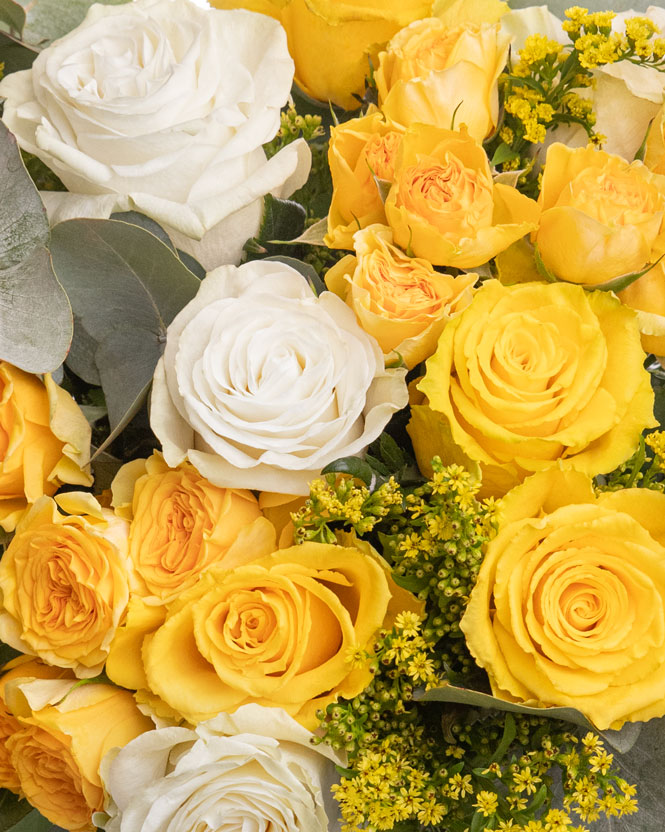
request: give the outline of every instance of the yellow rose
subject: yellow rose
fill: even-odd
[[[42,497],[23,518],[0,563],[0,639],[25,654],[38,656],[49,664],[72,668],[78,677],[92,677],[101,672],[111,641],[128,603],[127,523],[101,507],[90,494],[71,492],[57,497],[57,503],[70,513],[66,516],[59,512],[55,501],[49,497]]]
[[[385,51],[380,53],[374,77],[378,91],[380,108],[387,119],[404,128],[419,122],[450,129],[454,125],[466,124],[471,137],[481,141],[495,129],[498,118],[498,78],[506,63],[510,38],[502,34],[498,25],[471,24],[450,28],[436,17],[416,21],[396,34]]]
[[[447,321],[464,309],[471,301],[473,285],[478,277],[475,273],[463,274],[457,277],[437,272],[428,261],[420,258],[410,258],[392,244],[392,234],[389,228],[379,225],[372,225],[354,235],[355,257],[349,255],[333,266],[326,274],[326,287],[341,297],[355,313],[361,327],[376,339],[387,357],[392,351],[399,353],[407,367],[411,368],[428,357],[435,351],[438,339]]]
[[[67,392],[56,385],[47,373],[42,384],[38,377],[24,372],[5,362],[0,362],[0,525],[7,531],[13,531],[23,511],[45,494],[51,495],[64,483],[90,486],[92,481],[88,469],[90,444],[90,428],[78,406]]]
[[[507,700],[539,705],[569,706],[581,710],[599,729],[618,728],[626,721],[645,721],[665,713],[665,495],[645,489],[628,489],[595,496],[590,479],[581,474],[553,469],[529,478],[506,497],[499,534],[490,542],[461,624],[471,653],[488,672],[494,695]]]
[[[21,725],[17,718],[8,710],[4,700],[4,690],[8,682],[18,678],[31,678],[50,679],[59,678],[67,675],[68,671],[46,665],[33,659],[25,657],[20,657],[5,665],[0,680],[0,789],[5,788],[17,794],[21,793],[20,782],[11,758],[7,744],[8,739],[21,729]]]
[[[169,606],[165,623],[143,642],[143,659],[149,689],[191,722],[198,722],[222,711],[231,711],[250,702],[284,709],[310,730],[317,725],[316,711],[340,696],[351,699],[369,683],[371,676],[368,667],[354,668],[349,662],[349,650],[367,649],[376,631],[385,623],[392,592],[404,593],[391,583],[386,568],[378,559],[352,547],[307,543],[274,553],[254,563],[229,571],[213,567],[205,572],[195,586]]]
[[[428,360],[426,375],[417,387],[429,398],[429,406],[414,406],[409,430],[421,468],[425,471],[433,454],[464,463],[466,457],[481,464],[484,488],[491,493],[503,493],[532,473],[557,463],[593,475],[611,470],[632,455],[644,428],[654,426],[652,390],[648,373],[642,368],[643,356],[635,314],[607,292],[588,292],[570,284],[531,283],[505,287],[497,281],[489,281],[475,295],[470,307],[446,326],[434,356]]]
[[[665,176],[652,173],[641,161],[629,163],[620,157],[590,148],[570,149],[559,142],[548,148],[539,201],[542,211],[539,228],[533,237],[545,267],[559,279],[576,283],[597,285],[620,276],[641,271],[665,252]]]
[[[6,742],[23,794],[40,813],[54,824],[72,832],[92,832],[95,827],[92,821],[92,812],[103,809],[104,793],[99,774],[100,763],[106,752],[115,747],[122,747],[135,737],[154,726],[151,721],[140,713],[130,692],[104,684],[87,684],[76,688],[76,681],[63,679],[44,681],[16,678],[5,684],[4,697],[9,709],[20,724],[20,728]]]
[[[151,599],[151,603],[164,603],[192,585],[204,569],[214,563],[231,569],[240,562],[233,549],[234,542],[243,529],[247,534],[252,523],[262,517],[256,498],[248,491],[215,486],[202,476],[187,462],[171,470],[158,452],[150,458],[135,460],[121,467],[112,484],[113,504],[117,514],[130,522],[128,551],[132,569],[131,593]],[[264,518],[260,523],[270,526]]]
[[[354,95],[363,96],[369,67],[368,56],[377,52],[377,47],[389,40],[398,30],[412,21],[430,15],[433,0],[212,0],[211,5],[221,9],[244,8],[269,15],[278,20],[286,30],[289,50],[295,64],[295,82],[307,95],[325,102],[330,101],[346,109],[356,109],[361,103]]]
[[[665,174],[665,106],[659,112],[648,131],[645,149],[644,163],[652,172],[663,175]]]
[[[333,194],[328,216],[328,232],[325,239],[326,246],[333,248],[353,248],[353,235],[359,229],[375,223],[386,223],[384,206],[375,178],[392,182],[397,151],[401,142],[402,131],[387,123],[380,112],[375,111],[363,117],[350,120],[332,128],[328,156],[333,186]]]
[[[483,264],[536,227],[539,213],[535,202],[508,185],[494,184],[487,156],[481,145],[469,136],[464,127],[458,132],[418,123],[405,133],[397,153],[393,181],[384,206],[387,221],[393,231],[395,243],[434,264],[467,268]]]

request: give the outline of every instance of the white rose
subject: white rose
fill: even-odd
[[[659,112],[665,92],[665,74],[653,68],[632,64],[626,60],[594,69],[595,88],[579,90],[580,95],[591,97],[597,118],[594,129],[607,138],[602,145],[604,150],[632,161],[644,140],[650,123]],[[519,51],[530,34],[540,33],[563,44],[571,44],[568,36],[561,27],[561,20],[551,13],[546,6],[534,6],[506,13],[501,19],[502,31],[514,38],[512,46],[514,53]],[[587,146],[588,136],[584,128],[578,125],[562,126],[548,132],[546,145],[554,141],[562,142],[572,147]],[[612,24],[614,31],[622,32],[627,18],[637,16],[650,17],[661,31],[665,31],[665,9],[653,6],[645,13],[631,10],[617,15]]]
[[[152,429],[162,443],[165,461],[173,468],[188,457],[201,474],[219,486],[257,489],[292,494],[309,494],[308,483],[325,465],[339,457],[359,454],[372,441],[378,437],[394,412],[407,405],[405,370],[386,370],[379,344],[359,327],[352,311],[336,295],[325,291],[317,298],[299,272],[279,262],[255,261],[239,267],[227,266],[214,270],[203,280],[197,296],[183,309],[168,328],[166,348],[154,375],[150,417]]]
[[[140,0],[124,5],[93,5],[81,25],[40,53],[31,69],[7,75],[0,83],[0,96],[6,97],[3,119],[24,149],[34,154],[56,172],[70,192],[43,194],[52,222],[78,216],[108,217],[113,211],[139,210],[173,231],[176,244],[198,257],[206,268],[239,260],[244,241],[258,231],[264,195],[286,196],[306,181],[311,158],[305,141],[293,142],[268,161],[261,146],[273,138],[279,127],[279,110],[288,100],[294,69],[282,27],[271,18],[243,10],[226,11],[200,8],[187,0]]]
[[[315,748],[310,744],[311,734],[280,709],[246,705],[231,715],[224,714],[198,725],[194,730],[178,727],[164,728],[144,733],[102,762],[101,774],[109,799],[106,812],[95,814],[94,821],[108,832],[196,832],[222,829],[228,832],[269,829],[273,832],[327,832],[339,828],[329,786],[336,780],[333,762],[344,763],[323,744]]]

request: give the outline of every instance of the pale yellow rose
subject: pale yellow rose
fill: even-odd
[[[662,260],[636,281],[617,294],[626,305],[637,311],[642,335],[642,345],[645,351],[660,356],[665,355],[665,261]]]
[[[388,120],[404,128],[420,122],[450,129],[454,125],[466,124],[471,137],[481,141],[495,129],[498,118],[498,78],[506,63],[510,38],[500,32],[499,24],[468,24],[451,28],[436,17],[416,21],[395,35],[384,52],[380,53],[374,77],[378,91],[380,108]]]
[[[53,498],[43,496],[22,519],[0,563],[0,639],[25,654],[38,656],[49,664],[72,668],[78,677],[93,677],[101,672],[113,636],[128,604],[127,523],[99,505],[88,493],[70,492],[55,498],[69,515],[61,514]]]
[[[471,268],[485,263],[536,227],[539,213],[538,204],[508,185],[494,184],[487,156],[481,144],[472,139],[463,126],[459,132],[427,125],[419,124],[412,127],[405,133],[397,153],[392,184],[384,205],[387,221],[393,231],[395,243],[404,249],[437,265]]]
[[[27,799],[46,818],[56,825],[73,832],[93,832],[92,812],[103,809],[104,793],[98,770],[102,758],[111,748],[123,746],[136,736],[153,727],[152,722],[140,713],[130,692],[105,684],[88,684],[78,687],[75,680],[57,679],[47,680],[14,678],[4,686],[4,700],[21,727],[7,741],[7,747],[23,793]]]
[[[349,651],[366,649],[387,617],[392,593],[398,594],[402,610],[404,593],[391,582],[385,563],[355,547],[307,543],[274,553],[254,563],[229,571],[214,567],[205,572],[195,586],[169,607],[164,625],[143,641],[143,659],[149,689],[191,722],[197,722],[223,711],[232,712],[248,702],[283,708],[304,726],[313,729],[317,724],[316,711],[340,696],[352,699],[371,681],[369,667],[354,668],[349,662]],[[421,607],[411,598],[413,609]]]
[[[29,374],[5,362],[0,362],[0,524],[6,531],[13,531],[23,511],[45,494],[52,495],[64,483],[90,486],[92,481],[89,472],[90,428],[78,406],[71,396],[53,382],[50,375],[45,375],[43,383],[37,376]]]
[[[530,283],[507,287],[491,280],[476,293],[470,306],[444,329],[436,354],[428,360],[426,375],[417,387],[428,396],[429,405],[413,406],[409,429],[421,469],[427,471],[432,455],[464,463],[468,458],[480,464],[486,493],[503,494],[531,473],[557,464],[592,475],[610,471],[633,454],[645,427],[654,427],[653,394],[648,373],[642,368],[644,358],[635,314],[608,292],[588,292],[570,284]]]
[[[576,283],[596,285],[620,276],[641,271],[665,252],[665,176],[652,173],[641,161],[630,163],[620,157],[590,148],[571,149],[560,143],[555,143],[548,148],[539,201],[542,212],[538,230],[532,235],[545,267],[559,279]]]
[[[647,136],[645,148],[644,162],[647,167],[655,173],[665,176],[665,108],[663,106],[651,125]]]
[[[307,95],[325,102],[330,101],[349,110],[358,108],[365,89],[365,77],[369,70],[368,56],[375,55],[380,45],[384,44],[400,29],[412,21],[430,15],[433,4],[432,0],[336,0],[211,0],[211,6],[223,9],[244,8],[269,15],[278,20],[286,30],[289,50],[295,64],[295,82]]]
[[[531,477],[506,497],[500,531],[489,545],[461,624],[470,651],[489,675],[494,695],[506,700],[544,706],[569,706],[582,711],[599,729],[618,728],[626,721],[644,721],[665,715],[665,495],[646,489],[629,489],[595,495],[589,478],[579,473],[552,469]]]
[[[21,724],[8,708],[4,700],[4,690],[8,682],[18,678],[34,678],[47,679],[60,678],[72,675],[69,671],[47,665],[24,656],[16,659],[4,666],[2,676],[0,676],[0,789],[5,788],[17,794],[21,794],[20,782],[11,758],[7,743],[9,739],[21,729]]]
[[[349,120],[331,129],[328,157],[333,186],[333,194],[328,216],[328,231],[324,239],[327,247],[353,249],[353,235],[359,229],[375,223],[386,223],[384,205],[376,179],[389,182],[393,180],[395,162],[403,131],[388,123],[379,111],[374,111],[363,117]]]
[[[362,328],[376,339],[385,356],[399,354],[407,367],[411,368],[428,357],[435,351],[439,336],[449,320],[468,306],[472,297],[472,288],[477,279],[476,273],[461,274],[457,277],[436,271],[428,260],[408,257],[392,244],[392,231],[384,225],[372,225],[354,234],[355,256],[348,255],[332,267],[326,274],[326,286],[341,297],[354,312]]]
[[[268,523],[262,516],[256,499],[249,491],[215,486],[197,472],[191,464],[183,463],[174,470],[168,467],[159,453],[155,452],[151,458],[131,461],[121,468],[112,483],[113,505],[117,514],[130,521],[128,550],[132,570],[130,592],[148,598],[151,603],[164,603],[191,586],[203,570],[214,563],[231,569],[239,563],[232,547],[241,532],[248,533],[253,522]]]

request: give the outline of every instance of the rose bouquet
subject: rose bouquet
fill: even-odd
[[[509,5],[501,0],[213,0],[0,1],[1,199],[0,214],[0,832],[45,832],[52,825],[73,832],[379,832],[637,832],[661,829],[665,676],[665,13],[659,6],[637,11]]]

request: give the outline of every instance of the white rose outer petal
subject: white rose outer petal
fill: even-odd
[[[330,798],[330,786],[335,776],[333,762],[344,764],[344,760],[325,749],[313,748],[309,742],[310,735],[281,710],[248,705],[230,716],[224,715],[197,726],[195,730],[173,727],[150,731],[141,735],[120,750],[107,755],[102,763],[101,774],[109,798],[105,813],[97,813],[94,820],[109,832],[195,832],[203,821],[211,829],[262,829],[269,826],[275,832],[327,832],[337,828],[334,805]]]
[[[257,231],[263,195],[286,196],[304,183],[312,160],[305,141],[294,142],[267,161],[262,146],[277,133],[280,109],[288,100],[294,69],[282,27],[271,18],[243,10],[200,9],[188,0],[138,0],[125,6],[92,5],[82,24],[39,54],[31,69],[10,74],[0,82],[0,96],[6,97],[3,119],[24,149],[38,156],[57,173],[71,193],[49,194],[47,201],[51,221],[80,216],[108,217],[111,212],[137,209],[185,237],[200,240],[213,233],[201,248],[184,246],[208,268],[239,259],[243,241]]]
[[[220,267],[205,278],[195,299],[182,310],[168,329],[166,350],[155,372],[151,405],[151,426],[162,443],[166,462],[173,467],[188,458],[202,474],[219,486],[250,488],[293,494],[308,494],[308,484],[326,464],[339,457],[358,454],[380,434],[394,412],[407,405],[405,370],[384,370],[382,354],[375,340],[360,329],[351,310],[332,293],[325,292],[317,299],[302,276],[288,266],[259,260],[239,267]]]

